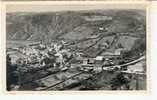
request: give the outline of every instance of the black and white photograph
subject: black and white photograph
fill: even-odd
[[[30,12],[6,12],[6,90],[9,91],[95,91],[99,90],[108,91],[117,91],[125,90],[130,91],[137,90],[147,90],[147,53],[147,35],[146,28],[147,30],[146,17],[146,9],[117,9],[112,8],[108,9],[94,9],[74,10],[72,9],[60,11]]]

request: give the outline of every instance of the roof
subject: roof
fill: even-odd
[[[104,57],[102,56],[98,56],[94,59],[99,60],[103,60]]]

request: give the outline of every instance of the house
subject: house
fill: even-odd
[[[102,56],[98,56],[94,58],[84,58],[83,61],[82,68],[81,69],[85,71],[90,71],[94,70],[98,72],[100,72],[102,70],[103,60],[104,62],[104,57]]]
[[[97,56],[95,59],[95,64],[102,64],[104,60],[104,56]]]
[[[94,64],[95,63],[95,59],[93,58],[85,58],[84,57],[83,62],[84,65],[89,64]]]
[[[103,61],[104,57],[102,56],[98,56],[94,59],[98,61]]]
[[[120,49],[116,49],[114,53],[116,55],[121,55],[122,51],[124,51],[124,49],[122,48],[118,48]]]
[[[124,48],[121,48],[113,50],[109,50],[107,51],[102,53],[101,56],[104,56],[105,58],[108,57],[106,58],[119,57],[122,53],[124,51],[126,50]]]
[[[128,66],[128,68],[127,68],[129,72],[144,72],[144,68],[142,63],[136,63],[138,64]]]

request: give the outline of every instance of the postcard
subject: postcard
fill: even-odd
[[[12,93],[27,92],[77,92],[86,91],[90,92],[95,91],[103,93],[104,92],[126,92],[133,93],[148,92],[150,87],[149,84],[149,50],[147,49],[149,46],[149,33],[148,24],[149,26],[148,18],[149,6],[147,2],[109,2],[99,1],[101,2],[94,1],[60,2],[54,1],[56,2],[3,2],[2,7],[2,32],[2,47],[3,53],[2,74],[3,82],[2,87],[4,91]]]

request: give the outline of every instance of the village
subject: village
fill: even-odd
[[[7,39],[6,43],[7,79],[7,90],[11,91],[13,90],[17,91],[30,90],[36,91],[53,90],[146,90],[146,71],[147,73],[146,64],[146,26],[145,13],[144,11],[120,10],[93,10],[89,11],[83,10],[85,11],[70,11],[60,12],[30,13],[17,13],[18,17],[13,13],[7,13]]]
[[[139,62],[144,59],[146,57],[142,57],[136,61],[129,63],[128,64],[123,61],[117,62],[116,58],[120,59],[122,54],[121,54],[124,49],[120,48],[119,48],[113,52],[104,52],[101,54],[94,57],[93,56],[89,56],[79,50],[73,50],[73,48],[67,48],[70,43],[68,43],[62,40],[58,42],[54,41],[53,41],[49,44],[45,44],[41,42],[36,43],[27,45],[23,47],[14,48],[14,50],[21,54],[21,55],[18,59],[14,60],[13,61],[12,55],[7,54],[9,55],[7,56],[11,58],[10,62],[12,65],[16,65],[19,67],[15,70],[17,71],[18,69],[18,73],[17,78],[18,78],[17,87],[16,86],[12,89],[16,88],[14,89],[23,87],[21,88],[28,87],[24,84],[31,83],[35,80],[37,82],[41,84],[48,84],[43,86],[47,88],[53,86],[57,82],[56,84],[63,83],[61,82],[66,80],[67,81],[76,74],[80,75],[79,78],[75,78],[75,80],[71,81],[65,85],[63,86],[68,86],[74,83],[79,83],[89,78],[94,74],[97,74],[103,72],[101,71],[117,72],[135,74],[144,75],[146,70],[144,69],[143,65],[139,64],[135,64]],[[46,82],[46,80],[44,80],[45,75],[46,77],[50,77],[49,74],[55,74],[53,73],[60,75],[57,73],[62,73],[59,79],[57,80],[52,79],[58,77],[56,76],[51,77],[47,83]],[[108,48],[109,44],[107,41],[102,49]],[[45,89],[40,86],[35,89],[36,90]],[[45,74],[41,75],[43,69]],[[25,75],[27,76],[18,76],[19,74]],[[59,88],[64,87],[60,86],[56,88],[56,90]],[[33,74],[38,73],[37,76]],[[71,74],[71,71],[75,71],[73,72]],[[20,85],[22,87],[19,87],[19,83]],[[55,88],[51,88],[52,90]],[[28,77],[31,76],[33,77]],[[64,76],[63,80],[62,79]],[[48,82],[51,81],[53,82]]]

